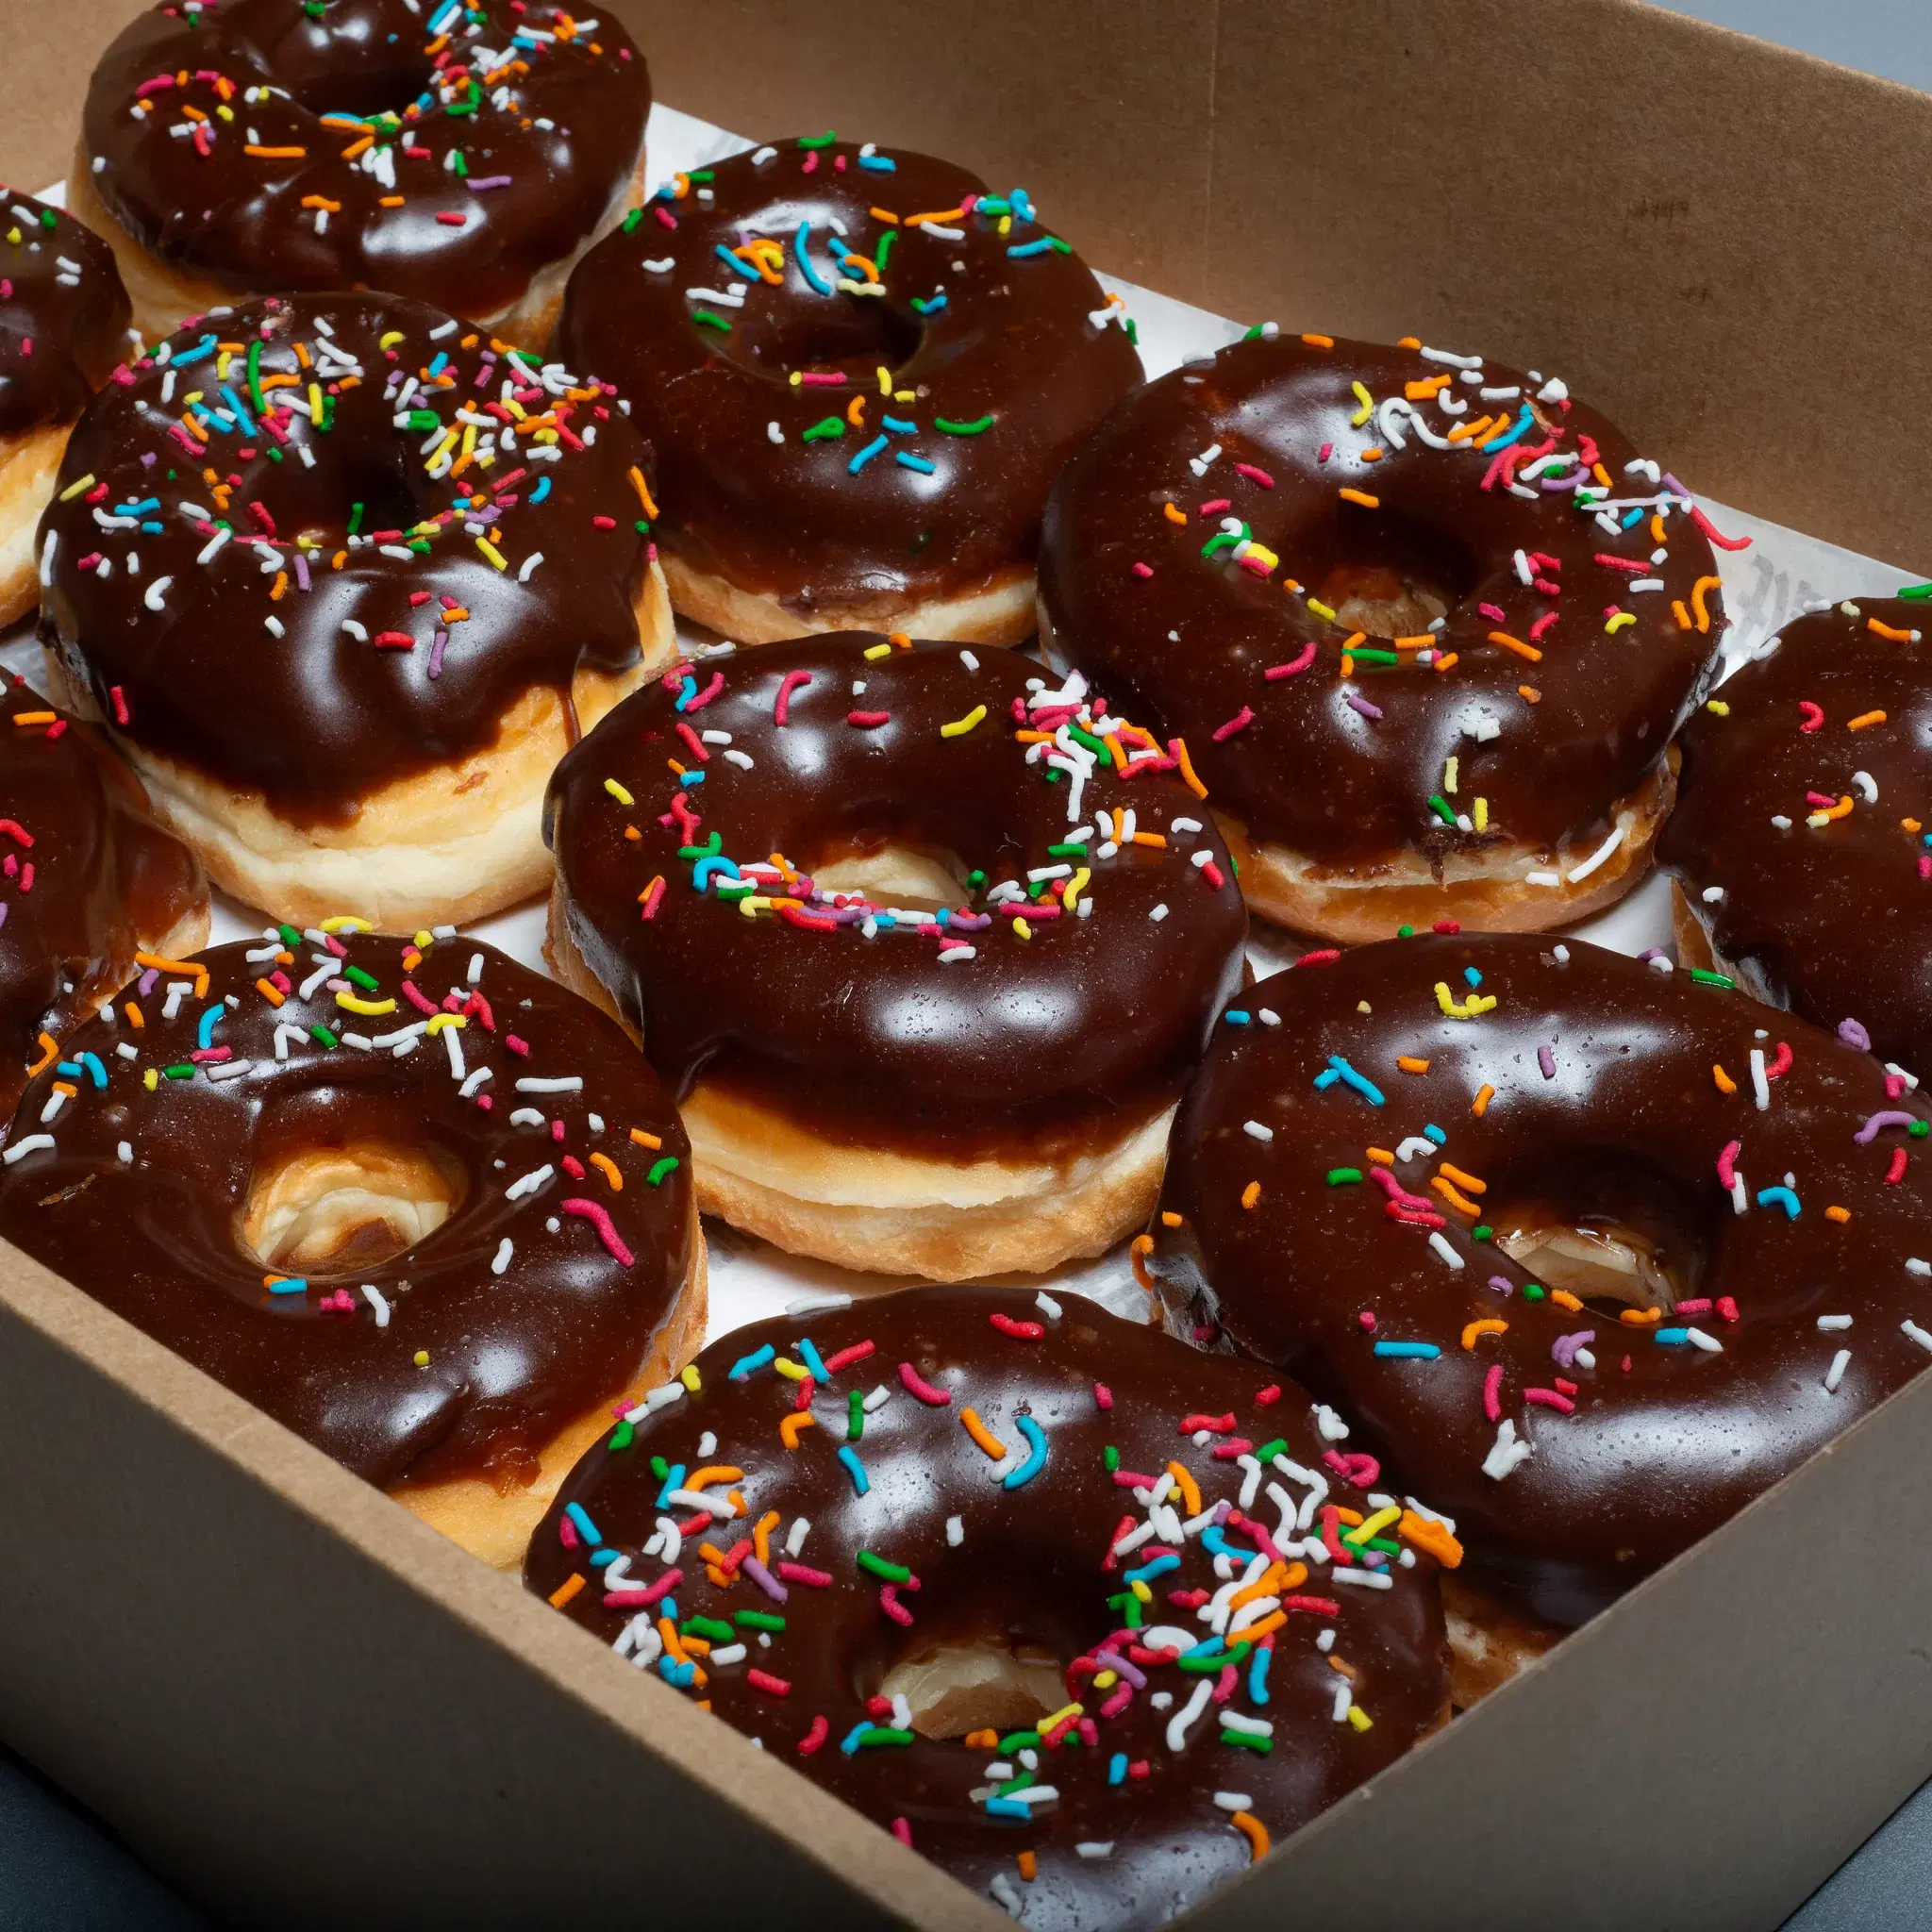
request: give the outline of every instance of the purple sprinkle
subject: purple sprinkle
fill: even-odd
[[[151,995],[153,989],[158,978],[158,969],[149,968],[144,971],[138,983],[139,995],[144,999]]]
[[[1854,1137],[1856,1144],[1869,1145],[1882,1128],[1889,1126],[1911,1126],[1914,1116],[1902,1110],[1881,1110],[1871,1115]]]
[[[309,570],[305,553],[297,549],[293,558],[294,570],[300,592],[309,592],[312,588]]]
[[[0,925],[4,925],[9,908],[8,902],[0,901]]]
[[[1577,1331],[1560,1336],[1554,1341],[1551,1349],[1552,1357],[1561,1368],[1570,1368],[1578,1350],[1594,1341],[1594,1329]]]
[[[1380,721],[1384,714],[1380,708],[1356,693],[1347,693],[1347,703],[1360,714],[1374,721]]]
[[[1136,1690],[1145,1689],[1147,1679],[1140,1668],[1108,1648],[1094,1652],[1095,1660],[1105,1667],[1114,1671]]]
[[[1665,489],[1688,500],[1693,495],[1672,473],[1666,472],[1662,477],[1662,484]]]
[[[1865,1027],[1855,1019],[1847,1018],[1840,1023],[1837,1030],[1839,1038],[1845,1043],[1860,1052],[1870,1052],[1872,1044],[1870,1035]]]
[[[508,174],[482,177],[468,177],[467,184],[472,191],[485,191],[506,188],[511,185],[512,177]]]
[[[156,453],[151,452],[142,452],[141,459],[143,469],[152,468],[157,460]]]
[[[746,1557],[742,1565],[744,1572],[769,1595],[778,1602],[785,1602],[789,1595],[788,1588],[774,1577],[766,1567],[755,1557]]]
[[[1665,957],[1663,948],[1654,946],[1644,950],[1637,956],[1640,963],[1648,964],[1655,959]]]
[[[1513,1292],[1513,1284],[1506,1277],[1496,1275],[1490,1277],[1488,1285],[1491,1289],[1506,1296]]]
[[[1554,1079],[1556,1071],[1553,1054],[1549,1045],[1543,1044],[1538,1047],[1538,1062],[1542,1075],[1546,1080]]]
[[[440,677],[442,662],[443,650],[448,639],[448,632],[440,626],[434,634],[427,670],[427,676],[432,680]]]

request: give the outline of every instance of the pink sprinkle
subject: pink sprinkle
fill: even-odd
[[[1529,631],[1529,640],[1533,642],[1539,642],[1542,637],[1557,621],[1558,613],[1550,611],[1538,618],[1531,625]]]
[[[632,1607],[647,1605],[658,1600],[677,1587],[684,1574],[681,1568],[674,1567],[649,1586],[605,1592],[604,1603],[608,1607]]]
[[[679,719],[675,728],[695,759],[701,763],[709,761],[710,753],[689,724]]]
[[[1333,442],[1324,442],[1318,451],[1318,462],[1324,463],[1328,460],[1333,449]]]
[[[839,373],[803,372],[799,378],[802,385],[810,386],[842,386],[846,380],[845,374]]]
[[[1729,1296],[1717,1298],[1716,1310],[1722,1320],[1734,1324],[1739,1320],[1739,1312],[1735,1299]]]
[[[1199,507],[1197,513],[1204,516],[1217,514],[1231,508],[1231,500],[1224,497],[1203,502]]]
[[[899,1363],[899,1373],[903,1385],[921,1401],[930,1406],[945,1406],[951,1403],[951,1394],[949,1391],[936,1387],[924,1379],[910,1361]]]
[[[1694,1317],[1709,1313],[1713,1305],[1708,1297],[1700,1297],[1677,1302],[1673,1310],[1674,1314],[1684,1317]]]
[[[1889,1170],[1885,1177],[1886,1183],[1895,1185],[1903,1178],[1907,1163],[1907,1155],[1905,1146],[1894,1147]]]
[[[1316,644],[1311,639],[1295,658],[1288,662],[1267,668],[1263,675],[1267,681],[1276,681],[1298,675],[1309,667],[1314,660],[1316,654]]]
[[[708,705],[723,688],[724,678],[722,672],[714,672],[708,684],[702,691],[693,695],[685,706],[686,712],[697,710]]]
[[[661,204],[654,204],[653,212],[663,226],[675,230],[678,225],[676,221]]]
[[[879,1595],[881,1608],[891,1620],[903,1626],[910,1626],[913,1622],[912,1613],[898,1601],[896,1593],[897,1586],[889,1583],[881,1586]]]
[[[794,690],[811,681],[811,674],[802,671],[794,671],[787,674],[781,680],[774,707],[774,723],[782,727],[788,723],[790,698]]]
[[[1492,623],[1500,625],[1506,621],[1506,613],[1501,607],[1486,602],[1478,605],[1478,613]]]
[[[623,1267],[634,1266],[635,1257],[619,1236],[606,1209],[599,1203],[581,1197],[564,1199],[559,1205],[561,1212],[588,1220],[592,1224],[608,1251]]]
[[[1237,461],[1234,465],[1236,472],[1265,489],[1272,490],[1274,486],[1274,479],[1270,474],[1253,465],[1244,462]]]
[[[1137,561],[1132,565],[1133,573],[1142,579],[1151,578],[1154,574],[1152,567],[1141,561]]]
[[[1727,1191],[1735,1187],[1735,1160],[1741,1148],[1741,1141],[1734,1140],[1726,1143],[1717,1159],[1716,1172],[1721,1183]]]
[[[912,1836],[908,1821],[902,1816],[891,1820],[891,1829],[893,1836],[909,1848],[913,1845]],[[755,1674],[747,1673],[748,1678]]]
[[[1574,1401],[1552,1389],[1531,1388],[1524,1391],[1524,1401],[1552,1407],[1565,1414],[1573,1413],[1575,1407]]]
[[[530,1051],[529,1044],[514,1034],[506,1033],[505,1041],[508,1048],[522,1057],[527,1057]]]
[[[1133,1694],[1132,1687],[1123,1683],[1108,1698],[1101,1707],[1101,1716],[1109,1719],[1118,1716],[1131,1701]]]
[[[784,1579],[815,1588],[828,1588],[833,1580],[830,1574],[806,1566],[788,1559],[781,1559],[776,1566],[777,1573]]]
[[[1372,1310],[1364,1309],[1358,1315],[1357,1319],[1364,1331],[1373,1332],[1376,1326],[1376,1318]]]
[[[1110,1389],[1103,1383],[1096,1383],[1093,1388],[1097,1407],[1103,1410],[1109,1410],[1114,1406]]]
[[[1221,742],[1245,728],[1253,720],[1255,714],[1250,707],[1243,705],[1239,712],[1232,718],[1214,729],[1211,735],[1212,741]]]
[[[1483,1401],[1486,1417],[1492,1424],[1502,1420],[1499,1397],[1504,1370],[1501,1364],[1494,1364],[1488,1370],[1485,1379],[1483,1393]]]
[[[21,351],[24,357],[30,357],[33,352],[33,338],[29,336],[22,337]]]
[[[441,1009],[426,999],[408,978],[405,978],[401,983],[405,995],[419,1011],[426,1014],[435,1015]]]

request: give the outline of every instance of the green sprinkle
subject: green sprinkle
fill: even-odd
[[[632,1446],[635,1439],[635,1427],[628,1420],[620,1420],[606,1445],[608,1450],[622,1450]]]
[[[1106,741],[1070,723],[1067,727],[1071,736],[1086,748],[1102,758],[1110,758]]]
[[[991,413],[972,422],[958,421],[935,416],[934,426],[941,432],[952,435],[972,436],[981,434],[993,424],[994,418]]]
[[[1138,348],[1138,326],[1133,318],[1127,317],[1121,325],[1130,342]]]
[[[1904,600],[1924,600],[1932,597],[1932,583],[1923,583],[1902,587],[1894,593],[1898,598]]]
[[[291,950],[298,948],[302,941],[302,936],[298,930],[286,924],[282,924],[276,929],[284,946]]]
[[[1041,1733],[1036,1729],[1025,1729],[1008,1734],[1000,1739],[997,1747],[1002,1756],[1021,1749],[1038,1747],[1041,1741]]]
[[[308,1029],[312,1038],[316,1039],[325,1048],[333,1049],[338,1045],[338,1038],[329,1028],[319,1023],[312,1024]]]
[[[1438,794],[1430,794],[1427,803],[1442,823],[1452,825],[1456,824],[1456,815],[1443,798]]]
[[[1924,1138],[1928,1133],[1932,1133],[1932,1124],[1923,1120],[1914,1120],[1907,1130],[1909,1138]]]
[[[680,1626],[680,1634],[696,1634],[708,1641],[721,1643],[729,1641],[735,1633],[729,1624],[699,1614],[688,1616]]]
[[[1348,1184],[1360,1184],[1365,1177],[1361,1169],[1354,1167],[1340,1167],[1327,1171],[1326,1183],[1331,1187]]]
[[[379,983],[374,975],[353,964],[345,964],[342,970],[345,977],[366,991],[379,991]]]
[[[862,1439],[864,1415],[862,1391],[855,1388],[848,1391],[847,1441],[853,1443]]]
[[[1404,924],[1398,926],[1397,937],[1405,939],[1414,936],[1415,928],[1410,924]]]
[[[889,254],[898,232],[896,228],[889,228],[883,236],[874,259],[878,280],[883,280]]]
[[[668,1461],[660,1455],[653,1455],[650,1459],[650,1467],[653,1474],[661,1482],[668,1479],[670,1471]]]
[[[1273,1743],[1270,1738],[1226,1729],[1220,1733],[1220,1742],[1245,1749],[1266,1756],[1272,1753]]]
[[[711,311],[699,308],[692,310],[692,320],[698,324],[724,333],[732,332],[732,324]]]
[[[986,882],[987,874],[983,869],[975,868],[967,874],[966,883],[969,889],[976,890]]]
[[[686,845],[679,848],[677,856],[682,859],[694,859],[717,856],[722,848],[722,834],[714,829],[704,845]]]
[[[1239,1667],[1252,1648],[1252,1643],[1244,1641],[1236,1645],[1232,1651],[1218,1652],[1210,1656],[1194,1657],[1181,1657],[1175,1659],[1177,1667],[1184,1673],[1199,1675],[1218,1674],[1223,1666],[1230,1664]]]
[[[835,415],[825,417],[803,433],[801,440],[808,442],[842,437],[845,425],[842,418]]]
[[[1546,1291],[1542,1286],[1535,1283],[1528,1283],[1524,1286],[1522,1291],[1525,1301],[1539,1301],[1544,1298]]]
[[[1085,844],[1078,842],[1058,842],[1048,845],[1048,857],[1084,857],[1088,853]]]
[[[908,1567],[880,1557],[869,1550],[861,1549],[857,1553],[857,1560],[860,1568],[887,1582],[897,1584],[908,1582],[911,1574]]]
[[[1368,646],[1356,646],[1348,654],[1357,661],[1389,664],[1396,664],[1401,661],[1398,654],[1392,651]]]
[[[634,529],[638,534],[648,535],[651,527],[647,519],[639,518],[634,521]]]
[[[246,364],[246,383],[256,413],[259,415],[266,412],[259,383],[259,368],[261,341],[258,336],[249,341]]]
[[[42,212],[40,219],[42,227],[50,231],[56,227],[56,216],[53,210],[46,209]]]
[[[786,1619],[782,1616],[758,1610],[740,1610],[734,1613],[734,1621],[740,1627],[768,1632],[782,1632],[786,1627]]]
[[[1491,1241],[1493,1237],[1493,1229],[1491,1225],[1484,1224],[1478,1224],[1472,1231],[1472,1238],[1477,1241]]]
[[[192,1064],[177,1064],[169,1066],[162,1070],[165,1077],[173,1079],[192,1079],[196,1070]]]
[[[467,178],[468,171],[465,156],[459,147],[451,151],[451,156],[454,172],[460,177]]]
[[[1108,1607],[1117,1611],[1129,1630],[1142,1627],[1141,1605],[1138,1593],[1129,1590],[1107,1598]]]
[[[858,1736],[855,1748],[863,1749],[890,1745],[910,1746],[916,1740],[912,1731],[892,1727],[872,1726]]]
[[[1275,1455],[1285,1454],[1287,1446],[1285,1439],[1276,1438],[1264,1444],[1257,1453],[1257,1459],[1265,1466],[1270,1463]]]
[[[622,224],[622,232],[627,235],[633,232],[643,218],[646,209],[641,207],[631,210],[625,215]]]
[[[653,1187],[660,1186],[665,1177],[679,1166],[679,1158],[674,1156],[664,1156],[652,1165],[647,1174],[647,1184]]]
[[[688,171],[687,177],[690,181],[708,184],[715,181],[715,170],[709,168]]]
[[[1702,969],[1690,968],[1690,974],[1693,981],[1727,990],[1734,990],[1736,982],[1729,976]]]
[[[346,533],[354,537],[358,532],[365,507],[361,501],[353,502]]]
[[[1120,1453],[1116,1445],[1108,1444],[1105,1446],[1103,1454],[1104,1465],[1110,1474],[1118,1470],[1120,1466]]]
[[[822,136],[798,138],[797,144],[800,148],[808,150],[822,150],[833,144],[836,140],[836,130],[829,130]]]

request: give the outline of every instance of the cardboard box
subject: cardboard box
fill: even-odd
[[[646,14],[631,3],[661,97],[729,125],[782,133],[863,113],[866,136],[951,153],[996,180],[1023,179],[1095,262],[1205,306],[1378,338],[1419,328],[1564,374],[1703,490],[1864,551],[1932,561],[1932,503],[1915,485],[1929,375],[1919,339],[1932,287],[1932,100],[1621,0],[1208,0],[1185,8],[1153,0],[985,1],[960,13],[902,0],[756,0]],[[651,1923],[996,1926],[1004,1916],[653,1679],[615,1666],[592,1640],[36,1264],[0,1248],[0,1733],[121,1831],[141,1856],[221,1918],[245,1924],[523,1925],[613,1912]],[[1301,1833],[1188,1921],[1202,1925],[1769,1926],[1793,1908],[1932,1769],[1932,1382],[1922,1380],[1512,1685]],[[0,174],[37,184],[63,172],[91,61],[133,6],[53,9],[0,0],[9,57]]]

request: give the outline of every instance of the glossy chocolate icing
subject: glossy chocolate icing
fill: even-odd
[[[1275,974],[1242,997],[1251,1024],[1224,1025],[1176,1121],[1161,1206],[1151,1259],[1177,1331],[1290,1370],[1360,1423],[1365,1444],[1457,1520],[1473,1573],[1551,1624],[1576,1624],[1708,1532],[1927,1366],[1932,1304],[1924,1265],[1929,1167],[1917,1138],[1932,1109],[1866,1055],[1744,996],[1571,940],[1566,963],[1536,937],[1422,937],[1362,947],[1331,967]],[[1524,1219],[1545,1225],[1621,1224],[1660,1247],[1689,1308],[1628,1327],[1614,1307],[1529,1296],[1537,1276],[1471,1230]],[[1505,1428],[1531,1452],[1507,1474],[1484,1473]],[[1773,1076],[1789,1044],[1790,1062],[1754,1104],[1754,1050]],[[1747,1208],[1740,1214],[1717,1170],[1728,1147]],[[1439,1359],[1376,1356],[1378,1345],[1439,1347]],[[1470,1018],[1442,1011],[1442,998],[1494,1002]],[[1823,1385],[1840,1347],[1851,1353],[1835,1394]],[[1584,1330],[1594,1364],[1563,1358]],[[1465,1334],[1465,1324],[1507,1321],[1507,1333]],[[1426,1074],[1401,1071],[1397,1056],[1429,1062]],[[1818,1318],[1840,1314],[1851,1327],[1821,1332]],[[1485,1380],[1501,1371],[1489,1416]]]
[[[637,1375],[684,1285],[693,1232],[688,1146],[667,1096],[605,1015],[491,947],[462,937],[437,941],[412,969],[408,941],[343,936],[342,970],[374,978],[374,989],[331,974],[331,951],[298,934],[299,948],[239,941],[197,956],[208,984],[175,1001],[169,987],[196,981],[193,969],[146,976],[62,1043],[69,1057],[28,1088],[9,1143],[51,1132],[58,1145],[30,1151],[0,1171],[0,1234],[370,1481],[382,1485],[484,1474],[507,1488],[533,1473],[535,1455],[558,1429]],[[403,1254],[315,1275],[302,1291],[270,1292],[263,1261],[242,1248],[237,1224],[254,1174],[301,1152],[370,1142],[420,1148],[462,1176],[463,1192],[444,1223]],[[398,1058],[391,1036],[431,1024],[408,988],[466,1023]],[[50,1123],[42,1113],[58,1081],[77,1090]],[[569,1091],[526,1092],[521,1082],[580,1079]],[[596,1152],[617,1166],[622,1191],[588,1160]],[[546,1177],[513,1200],[507,1191],[534,1173]],[[258,989],[280,975],[278,1005]],[[366,1282],[390,1309],[383,1325]]]
[[[1637,454],[1621,431],[1552,383],[1499,367],[1462,370],[1422,350],[1256,335],[1154,382],[1121,406],[1065,470],[1048,508],[1041,567],[1042,607],[1058,656],[1190,743],[1217,810],[1321,865],[1357,871],[1417,848],[1436,861],[1506,841],[1545,848],[1608,829],[1609,808],[1644,781],[1700,688],[1723,623],[1709,542],[1674,508],[1659,544],[1650,517],[1613,534],[1577,508],[1576,485],[1604,473],[1619,505],[1688,502],[1650,474],[1625,475]],[[1351,639],[1386,652],[1392,641],[1324,618],[1312,606],[1375,590],[1378,571],[1448,607],[1434,649],[1457,658],[1438,675],[1413,645],[1390,665],[1344,649]],[[1461,411],[1407,391],[1441,380]],[[1522,485],[1513,471],[1558,457],[1560,467]],[[1701,579],[1703,595],[1707,631],[1689,612]],[[1465,434],[1489,412],[1495,440]],[[1635,619],[1607,634],[1611,606]],[[1540,658],[1489,641],[1499,630]],[[1485,799],[1487,830],[1474,828],[1474,800]],[[1235,561],[1243,532],[1260,548]]]
[[[73,434],[60,486],[93,481],[42,518],[42,634],[72,679],[129,739],[237,789],[261,791],[279,813],[304,823],[347,823],[373,790],[494,743],[503,713],[532,686],[566,689],[580,667],[618,671],[638,659],[634,606],[651,548],[631,471],[648,463],[648,448],[608,393],[512,365],[450,316],[398,297],[333,295],[265,299],[187,326],[101,392]],[[479,444],[458,476],[434,439],[475,431]],[[258,341],[271,428],[264,437],[245,358]],[[313,382],[331,426],[316,436],[305,411]],[[330,341],[360,375],[323,353]]]
[[[1279,1840],[1431,1730],[1447,1705],[1443,1632],[1431,1559],[1402,1559],[1411,1531],[1453,1557],[1453,1546],[1411,1513],[1386,1527],[1388,1588],[1335,1585],[1309,1472],[1319,1472],[1328,1504],[1380,1510],[1338,1473],[1306,1394],[1233,1362],[1202,1356],[1078,1298],[930,1287],[741,1329],[697,1357],[698,1392],[658,1408],[587,1454],[531,1538],[525,1580],[608,1643],[638,1623],[642,1656],[674,1683],[688,1674],[658,1649],[658,1619],[713,1624],[705,1682],[689,1686],[716,1714],[881,1824],[904,1820],[911,1845],[977,1890],[1009,1885],[1034,1928],[1156,1926],[1249,1863],[1249,1842],[1215,1792],[1243,1793],[1246,1812]],[[1002,1748],[898,1734],[848,1751],[856,1732],[894,1723],[866,1707],[891,1669],[932,1644],[1040,1646],[1061,1661],[1089,1731],[1008,1734]],[[1257,1702],[1248,1658],[1206,1675],[1159,1659],[1126,1625],[1212,1642],[1199,1605],[1241,1584],[1250,1566],[1266,1575],[1283,1612]],[[1178,1466],[1210,1512],[1265,1474],[1292,1509],[1310,1504],[1306,1543],[1266,1490],[1256,1506],[1260,1532],[1294,1568],[1274,1572],[1246,1522],[1172,1524],[1116,1558],[1110,1545],[1148,1515],[1149,1481]],[[988,1809],[993,1762],[1025,1784],[1024,1752],[1057,1795],[1022,1816]],[[1226,1690],[1234,1722],[1272,1724],[1267,1754],[1230,1743],[1213,1710],[1180,1718],[1203,1685]],[[660,1498],[667,1466],[716,1472],[701,1492],[744,1520],[718,1520]],[[1337,1720],[1337,1694],[1345,1679],[1370,1727]],[[1091,1661],[1112,1639],[1120,1681],[1096,1681]],[[969,1406],[1002,1453],[991,1457],[961,1424]],[[779,1427],[799,1407],[813,1416],[788,1454]],[[852,1424],[853,1396],[874,1389],[891,1397]],[[667,1567],[658,1525],[690,1524]],[[766,1646],[746,1612],[784,1619]],[[743,1659],[717,1661],[727,1622]],[[1270,1469],[1226,1457],[1270,1447]],[[1265,1632],[1274,1608],[1234,1610]],[[1031,1851],[1038,1873],[1022,1881],[1015,1855]],[[1145,1608],[1120,1594],[1140,1576]],[[801,1754],[816,1724],[824,1744]]]
[[[490,316],[516,302],[539,271],[568,258],[596,227],[639,164],[651,95],[645,64],[625,28],[606,11],[591,40],[575,32],[565,9],[508,1],[338,0],[315,9],[297,0],[228,0],[186,14],[171,4],[137,15],[104,54],[91,77],[81,140],[102,202],[142,245],[174,270],[232,286],[237,292],[366,288],[391,291],[468,315]]]
[[[1172,772],[1084,779],[1075,821],[1069,774],[1028,760],[1015,704],[1091,757],[1072,736],[1077,701],[1040,709],[1050,690],[1037,662],[1002,648],[923,642],[894,647],[874,633],[844,633],[699,660],[625,700],[557,769],[545,812],[575,941],[660,1072],[681,1096],[701,1075],[779,1104],[839,1138],[1007,1143],[1116,1109],[1123,1130],[1174,1099],[1241,972],[1246,916],[1205,809]],[[890,844],[954,856],[962,886],[942,927],[802,929],[796,920],[858,919],[858,907],[773,908],[746,916],[729,903],[736,869],[779,854],[803,874]],[[1025,899],[1031,871],[1085,869],[1091,916],[1061,912],[1051,879]],[[1096,810],[1135,809],[1135,830],[1168,843],[1128,843],[1105,856]],[[1019,893],[1030,938],[991,898]],[[726,860],[694,891],[703,849]],[[666,883],[646,918],[639,905],[656,876]],[[1222,858],[1212,873],[1191,860],[1203,851]],[[1068,841],[1084,826],[1090,860]],[[984,709],[971,729],[942,731]]]
[[[74,218],[18,192],[0,187],[6,212],[0,230],[0,437],[17,437],[42,425],[71,423],[112,369],[123,350],[131,306],[108,245]]]
[[[150,822],[141,784],[91,727],[62,717],[35,691],[15,682],[0,701],[0,1113],[9,1121],[31,1065],[44,1058],[43,1033],[58,1038],[131,971],[137,947],[164,939],[207,895],[206,880],[193,855]],[[18,725],[21,717],[46,721]]]
[[[1090,270],[1041,224],[1023,190],[960,213],[988,190],[970,171],[923,155],[789,142],[720,162],[593,250],[572,275],[558,352],[630,394],[662,463],[666,510],[661,541],[692,567],[781,601],[800,615],[970,592],[1032,563],[1047,489],[1069,455],[1141,374],[1125,330],[1098,322],[1108,302]],[[760,235],[780,246],[764,277],[733,252]],[[977,433],[947,433],[941,424],[974,425],[991,418]],[[952,212],[951,222],[914,224],[913,216]]]
[[[1683,731],[1679,804],[1659,845],[1659,861],[1678,874],[1686,898],[1718,951],[1763,997],[1826,1026],[1857,1021],[1881,1057],[1932,1074],[1932,677],[1918,633],[1929,615],[1924,601],[1866,598],[1805,616],[1785,627],[1780,647],[1734,676]],[[1855,774],[1863,774],[1876,792],[1872,802]],[[1815,823],[1821,796],[1832,818]]]

